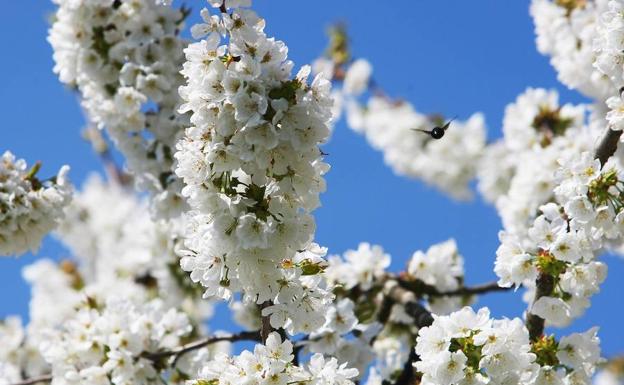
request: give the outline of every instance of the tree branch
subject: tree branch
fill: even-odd
[[[397,280],[390,280],[385,283],[384,290],[385,295],[395,303],[403,305],[407,314],[414,318],[416,326],[420,328],[430,326],[433,322],[433,317],[431,313],[418,302],[418,299],[414,293],[401,286]]]
[[[398,277],[397,280],[402,287],[413,292],[417,295],[425,294],[431,296],[465,296],[489,293],[490,292],[507,291],[512,288],[503,287],[499,286],[497,282],[490,282],[473,286],[466,286],[447,291],[439,291],[438,289],[419,280],[411,280]]]
[[[35,377],[11,384],[12,385],[33,385],[42,382],[49,382],[52,380],[52,376],[53,375],[49,374],[48,375],[44,375],[37,377]]]
[[[267,315],[268,316],[262,315],[262,311],[266,308],[272,305],[272,301],[266,301],[260,305],[261,321],[261,325],[260,334],[262,342],[265,343],[269,335],[273,330],[273,329],[270,323],[270,317],[271,316]]]
[[[549,273],[541,272],[536,281],[536,290],[533,304],[542,297],[551,295],[554,285],[554,278]],[[534,314],[529,311],[527,315],[526,325],[529,332],[529,336],[532,341],[538,340],[542,335],[544,331],[545,323],[544,319]]]
[[[245,340],[260,341],[260,333],[257,331],[244,331],[239,333],[230,335],[220,336],[214,336],[188,344],[172,350],[156,352],[143,352],[141,356],[152,361],[159,361],[166,358],[174,357],[174,361],[172,363],[172,367],[176,365],[177,360],[186,353],[193,351],[215,343],[224,341],[235,342]]]
[[[599,160],[602,166],[604,165],[608,159],[610,157],[614,154],[617,149],[618,142],[622,134],[622,130],[614,130],[609,127],[608,126],[602,138],[595,151],[595,158]]]

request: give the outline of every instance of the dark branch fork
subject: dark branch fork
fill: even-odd
[[[33,385],[39,383],[44,383],[51,382],[52,378],[52,374],[47,374],[49,375],[44,375],[37,377],[35,377],[11,384],[14,385]]]

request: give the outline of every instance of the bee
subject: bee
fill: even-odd
[[[418,131],[425,133],[429,135],[434,139],[441,139],[444,135],[446,131],[449,127],[451,123],[452,122],[458,117],[456,116],[455,116],[442,126],[435,126],[433,129],[429,130],[417,129],[413,129],[411,130]]]

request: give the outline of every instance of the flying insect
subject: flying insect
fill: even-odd
[[[452,122],[458,117],[456,116],[455,116],[442,126],[435,126],[433,129],[429,130],[417,129],[413,129],[411,130],[418,131],[425,133],[429,135],[434,139],[441,139],[444,135],[446,131],[449,127],[451,123]]]

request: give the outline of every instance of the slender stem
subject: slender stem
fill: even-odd
[[[511,287],[500,287],[496,281],[487,283],[473,286],[469,287],[462,287],[454,290],[439,292],[432,295],[439,296],[460,296],[482,294],[492,292],[507,291],[511,289]]]
[[[51,382],[52,378],[52,374],[47,374],[49,375],[44,375],[37,377],[35,377],[11,384],[12,385],[33,385],[42,382]]]
[[[257,331],[244,331],[236,334],[220,336],[212,336],[180,347],[172,350],[156,352],[143,352],[141,356],[152,361],[158,361],[165,358],[174,357],[173,366],[181,356],[187,353],[204,347],[215,343],[224,341],[235,342],[244,340],[259,341],[260,339],[260,333]]]
[[[401,286],[419,296],[425,295],[438,297],[441,296],[466,296],[479,294],[483,294],[491,292],[506,291],[510,290],[512,288],[503,287],[499,286],[497,282],[490,282],[473,286],[466,286],[447,291],[439,291],[436,287],[426,284],[419,280],[408,279],[400,276],[395,278]],[[389,279],[393,279],[390,275]]]

